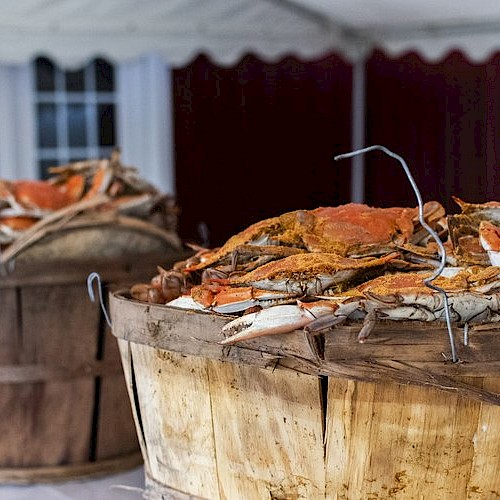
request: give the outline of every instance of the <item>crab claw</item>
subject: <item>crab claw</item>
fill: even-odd
[[[278,304],[282,305],[294,301],[297,295],[286,292],[267,290],[261,290],[250,287],[233,287],[223,284],[226,280],[213,280],[200,285],[196,286],[191,289],[191,298],[205,309],[209,309],[215,312],[225,314],[231,314],[244,311],[249,308],[259,306],[263,308],[267,308]]]
[[[254,313],[247,314],[230,322],[223,327],[222,332],[227,338],[221,341],[221,344],[233,344],[243,340],[247,340],[262,336],[289,333],[295,330],[303,328],[307,325],[316,320],[319,316],[328,315],[333,315],[338,307],[337,304],[331,301],[319,301],[308,303],[298,303],[294,305],[280,305],[261,310]]]
[[[206,310],[189,295],[182,295],[172,300],[165,304],[169,307],[174,307],[182,309],[186,309],[198,311]]]

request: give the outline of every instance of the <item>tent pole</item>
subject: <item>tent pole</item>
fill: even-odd
[[[352,104],[351,113],[351,121],[352,149],[357,150],[365,147],[365,58],[361,57],[354,62],[353,67]],[[364,155],[359,155],[352,158],[351,183],[351,202],[358,203],[363,203],[365,200],[365,172]]]

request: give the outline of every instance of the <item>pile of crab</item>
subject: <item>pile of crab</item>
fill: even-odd
[[[12,181],[0,179],[0,249],[5,249],[38,223],[59,213],[66,218],[74,214],[92,211],[113,212],[150,221],[167,230],[175,230],[177,217],[175,204],[173,198],[162,193],[139,176],[135,168],[123,166],[120,161],[119,152],[115,150],[109,159],[83,161],[50,168],[51,177],[45,180],[20,180]]]
[[[303,328],[311,332],[319,332],[347,321],[361,321],[359,340],[363,343],[378,320],[445,321],[446,315],[457,325],[500,321],[500,272],[498,254],[500,247],[500,231],[494,223],[500,221],[500,203],[471,204],[455,199],[461,209],[459,215],[447,215],[442,205],[436,201],[425,203],[421,215],[443,245],[438,244],[422,224],[418,208],[380,208],[354,203],[339,206],[295,211],[258,222],[232,237],[218,249],[199,249],[194,256],[167,269],[158,268],[158,273],[148,284],[137,284],[131,288],[132,297],[138,300],[181,308],[234,315],[223,329],[224,345],[260,336],[283,333]],[[434,289],[426,285],[444,258],[446,266],[433,282]],[[445,296],[434,288],[446,291]]]

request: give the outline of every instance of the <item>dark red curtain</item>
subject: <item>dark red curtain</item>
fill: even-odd
[[[500,136],[500,53],[477,65],[455,51],[437,63],[426,62],[414,53],[393,59],[380,52],[375,52],[369,59],[366,66],[367,110],[367,145],[381,144],[401,155],[407,161],[422,194],[424,200],[438,199],[451,211],[458,210],[450,196],[455,195],[469,201],[480,202],[492,199],[500,200],[499,170]],[[398,163],[377,151],[366,156],[366,190],[368,203],[378,205],[416,205],[415,196]]]
[[[175,148],[177,201],[180,208],[179,233],[184,240],[199,242],[204,239],[198,228],[202,225],[208,226],[210,247],[220,245],[230,236],[256,221],[291,210],[349,202],[350,170],[347,164],[341,166],[332,159],[334,155],[350,150],[352,66],[334,54],[310,63],[288,57],[275,64],[266,63],[249,54],[232,68],[220,67],[202,55],[185,67],[174,70]]]

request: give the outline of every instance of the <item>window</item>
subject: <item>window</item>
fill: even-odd
[[[48,167],[81,160],[108,157],[116,144],[116,129],[117,97],[115,77],[115,71],[112,65],[102,59],[95,59],[83,68],[68,70],[61,70],[47,58],[39,57],[34,62],[35,99],[37,131],[36,158],[41,178],[48,177]]]

